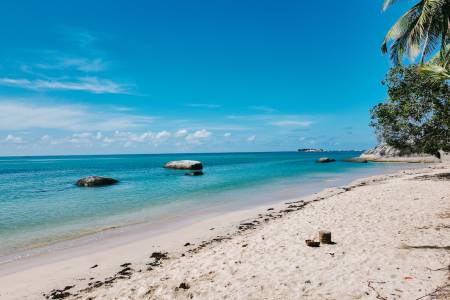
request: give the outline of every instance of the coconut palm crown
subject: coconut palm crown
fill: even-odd
[[[438,62],[441,67],[448,71],[448,62],[450,58],[448,53],[450,21],[450,0],[420,0],[402,16],[398,20],[387,33],[381,48],[383,53],[388,53],[388,43],[391,42],[389,49],[391,60],[396,64],[400,64],[404,57],[409,57],[413,62],[420,56],[420,63],[423,64],[426,58],[439,49],[438,58],[433,59],[435,63]],[[398,0],[384,0],[383,10],[387,9]]]

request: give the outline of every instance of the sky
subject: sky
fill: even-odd
[[[369,109],[386,98],[386,89],[380,84],[390,65],[388,57],[381,54],[380,45],[386,32],[404,9],[401,4],[386,12],[382,12],[382,0],[320,1],[250,1],[244,0],[166,1],[60,1],[56,0],[40,1],[2,0],[0,7],[0,155],[43,155],[198,152],[289,151],[308,147],[341,150],[370,148],[378,142],[369,124]]]

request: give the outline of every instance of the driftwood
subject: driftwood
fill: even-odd
[[[318,247],[320,246],[320,242],[312,240],[308,240],[310,239],[306,240],[305,241],[306,245],[310,247]]]
[[[323,230],[319,231],[319,241],[324,244],[332,244],[331,233],[330,231],[326,231]]]

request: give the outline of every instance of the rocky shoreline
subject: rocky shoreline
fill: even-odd
[[[354,159],[356,160],[378,162],[397,162],[420,163],[437,163],[442,162],[440,158],[428,154],[418,153],[411,153],[399,150],[385,144],[381,144],[376,147],[372,149],[368,150],[363,153],[357,158]]]

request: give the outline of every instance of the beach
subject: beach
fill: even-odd
[[[449,299],[450,233],[450,191],[449,178],[450,166],[446,164],[434,164],[426,168],[407,170],[359,179],[348,185],[324,190],[318,193],[285,203],[236,211],[200,219],[186,226],[147,237],[141,237],[117,244],[103,240],[102,245],[81,247],[52,255],[42,255],[26,261],[3,266],[0,270],[0,298],[5,299],[37,299],[46,297],[76,299],[324,299]],[[330,230],[334,244],[323,244],[317,248],[305,246],[305,239],[317,238],[318,230]]]

